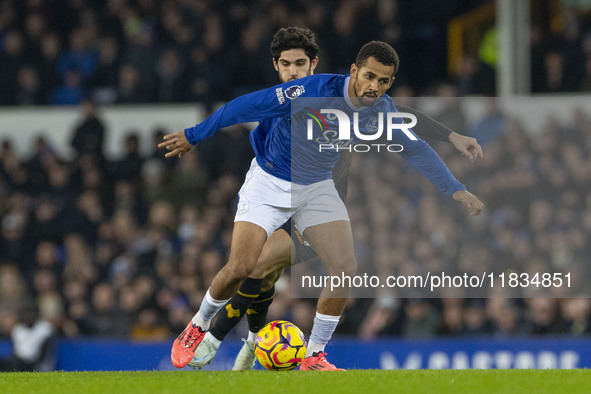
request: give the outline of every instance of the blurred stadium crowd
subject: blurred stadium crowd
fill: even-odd
[[[363,0],[322,1],[302,0],[290,2],[277,1],[143,0],[134,1],[116,0],[101,1],[91,0],[3,0],[0,6],[0,105],[77,104],[85,97],[92,97],[100,103],[189,102],[194,101],[207,102],[226,101],[242,93],[276,84],[276,74],[269,64],[269,45],[276,28],[292,25],[306,25],[316,32],[321,49],[321,61],[317,72],[346,72],[362,44],[373,39],[380,39],[393,45],[399,53],[403,64],[397,76],[397,86],[405,85],[417,95],[432,94],[432,86],[445,81],[457,84],[460,94],[495,95],[494,71],[497,51],[489,46],[495,42],[494,34],[485,35],[480,53],[465,55],[458,64],[459,73],[450,81],[447,75],[446,45],[442,45],[448,19],[488,1],[482,0],[440,2],[436,8],[426,0],[404,1]],[[588,17],[574,11],[566,11],[563,32],[554,34],[537,27],[532,28],[532,91],[539,92],[589,91],[591,87],[591,33]]]
[[[128,135],[126,156],[116,161],[104,159],[101,140],[107,131],[91,105],[85,104],[85,116],[72,133],[72,144],[78,154],[74,160],[65,160],[40,136],[30,157],[19,157],[7,139],[0,149],[0,337],[6,337],[18,319],[23,300],[35,299],[43,317],[51,321],[65,337],[96,336],[154,340],[169,338],[182,330],[197,308],[210,281],[225,262],[229,245],[237,192],[252,155],[246,128],[232,127],[211,138],[181,160],[166,159],[156,150],[149,156],[138,153],[138,135]],[[493,268],[543,272],[572,271],[574,284],[588,277],[588,258],[591,254],[591,200],[589,196],[591,136],[587,115],[576,110],[569,125],[549,119],[534,139],[519,122],[505,115],[492,100],[489,112],[470,127],[455,99],[441,98],[450,105],[434,116],[455,129],[475,136],[484,144],[485,158],[472,165],[444,142],[435,146],[455,174],[488,205],[482,216],[473,219],[437,190],[394,155],[384,155],[391,163],[376,171],[375,163],[353,159],[348,198],[361,272],[366,261],[372,261],[379,275],[415,274],[420,270],[476,273]],[[395,334],[407,338],[426,338],[442,335],[488,335],[589,334],[591,300],[549,290],[545,293],[557,298],[506,298],[472,299],[459,296],[440,299],[402,299],[390,296],[374,299],[352,299],[336,333],[371,338]],[[268,319],[287,318],[309,331],[315,308],[314,300],[292,298],[289,278],[277,283],[277,295]],[[164,131],[154,130],[154,147]]]
[[[30,157],[19,156],[9,140],[0,137],[0,339],[7,339],[25,301],[34,299],[42,317],[53,323],[63,337],[102,337],[147,340],[167,339],[182,331],[200,303],[208,284],[224,263],[229,245],[237,192],[253,155],[245,127],[228,128],[180,160],[165,159],[155,145],[168,130],[154,130],[152,155],[140,154],[138,134],[127,137],[125,158],[115,161],[106,159],[102,148],[106,131],[92,104],[83,99],[90,96],[99,104],[159,102],[221,102],[245,92],[275,84],[278,76],[270,66],[269,41],[277,27],[305,23],[318,33],[321,50],[320,72],[345,72],[362,42],[377,38],[390,42],[399,50],[403,63],[393,96],[433,93],[449,103],[435,117],[455,131],[476,137],[485,148],[485,157],[472,166],[445,143],[434,145],[453,173],[487,204],[483,216],[471,219],[399,160],[383,171],[371,171],[372,164],[355,161],[351,171],[349,201],[359,262],[373,260],[380,275],[416,273],[417,267],[472,272],[492,266],[546,272],[571,269],[579,279],[589,278],[586,264],[591,253],[591,120],[579,110],[567,125],[550,118],[533,138],[519,121],[509,118],[491,100],[490,111],[474,125],[468,125],[460,106],[450,96],[493,93],[478,59],[465,59],[459,77],[445,86],[435,82],[447,79],[436,62],[424,61],[429,55],[446,57],[429,45],[420,46],[401,26],[409,22],[386,1],[296,1],[290,7],[279,1],[179,1],[7,0],[0,4],[0,105],[83,104],[84,117],[70,136],[75,159],[64,160],[41,135]],[[376,299],[352,299],[336,332],[368,339],[394,334],[406,338],[429,338],[437,336],[571,334],[591,334],[591,304],[588,298],[481,298],[403,299],[385,297]],[[535,92],[591,91],[591,29],[573,12],[566,31],[550,43],[533,37]],[[281,280],[268,319],[288,319],[309,332],[315,309],[314,300],[291,298],[289,278]],[[423,26],[416,37],[439,33]]]

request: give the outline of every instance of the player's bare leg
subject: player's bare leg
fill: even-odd
[[[212,319],[236,291],[240,285],[254,269],[267,237],[266,231],[259,226],[249,222],[235,222],[231,246],[229,261],[215,277],[202,302],[200,308],[186,328],[173,343],[171,354],[171,361],[175,367],[181,368],[187,365],[192,359],[199,344],[203,339]]]
[[[292,245],[291,238],[284,230],[279,229],[273,233],[265,243],[254,270],[242,284],[236,295],[225,305],[225,309],[218,318],[216,323],[206,335],[197,348],[194,356],[190,363],[192,367],[200,368],[212,361],[221,343],[229,332],[236,326],[246,314],[249,320],[249,334],[235,360],[233,370],[245,370],[252,369],[255,361],[254,348],[254,340],[258,331],[266,321],[266,312],[274,295],[274,284],[284,270],[291,262]]]
[[[244,311],[247,315],[249,328],[248,337],[244,339],[244,343],[235,360],[232,370],[248,370],[254,368],[255,360],[254,345],[256,336],[258,332],[266,322],[266,317],[268,308],[272,302],[275,294],[274,284],[281,275],[286,267],[290,265],[291,261],[291,238],[288,233],[282,230],[279,230],[274,232],[267,242],[266,242],[256,267],[254,271],[244,283],[253,280],[261,279],[261,287],[259,290],[259,295],[255,300],[243,305]]]
[[[357,264],[354,254],[352,233],[350,223],[346,221],[337,221],[310,227],[304,231],[304,236],[324,263],[330,276],[339,276],[343,275],[352,276],[356,274]],[[337,325],[346,303],[349,289],[345,287],[332,288],[324,288],[318,303],[317,311],[305,359],[299,370],[340,370],[326,360],[324,350],[325,345],[330,339]]]
[[[290,235],[285,231],[280,229],[274,232],[269,238],[265,244],[255,268],[249,277],[254,278],[262,278],[263,282],[261,292],[271,289],[284,271],[286,267],[290,266],[294,248]]]
[[[303,234],[318,255],[325,265],[330,275],[340,276],[344,275],[355,276],[357,269],[357,263],[354,255],[353,240],[350,222],[346,221],[337,221],[309,227]],[[349,289],[345,287],[339,287],[332,290],[328,287],[323,290],[318,305],[318,311],[323,314],[337,316],[341,314],[344,309],[348,295]]]
[[[231,244],[230,256],[228,262],[218,273],[214,278],[210,286],[209,292],[214,299],[221,300],[227,300],[235,294],[240,285],[253,271],[267,239],[267,235],[265,230],[259,226],[249,222],[235,222]]]

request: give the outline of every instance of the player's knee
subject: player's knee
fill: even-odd
[[[282,259],[274,258],[270,255],[262,255],[257,262],[254,272],[257,276],[255,277],[269,277],[271,281],[275,275],[275,282],[286,267],[290,265],[291,262],[290,259]]]
[[[357,262],[355,258],[353,258],[346,262],[346,264],[344,270],[346,274],[352,276],[357,274],[357,269],[358,267]]]
[[[357,274],[357,262],[353,255],[349,258],[343,259],[339,261],[333,266],[334,274],[341,275],[353,276]]]
[[[257,270],[264,271],[271,271],[273,270],[272,266],[274,265],[276,258],[273,258],[273,255],[269,251],[267,248],[263,248],[262,252],[257,261]]]
[[[263,280],[262,289],[261,291],[263,292],[267,291],[272,288],[274,284],[275,284],[282,274],[284,270],[283,266],[279,267],[279,268],[272,271],[266,274]]]
[[[274,275],[272,278],[266,277],[263,280],[263,282],[261,288],[261,293],[263,293],[271,289],[275,283],[276,282],[276,278]]]
[[[229,271],[230,276],[236,280],[242,281],[251,275],[254,270],[254,265],[250,264],[247,262],[241,261],[243,262],[229,262],[227,266],[227,270]]]

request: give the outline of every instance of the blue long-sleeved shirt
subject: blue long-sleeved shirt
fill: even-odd
[[[355,110],[348,99],[347,92],[349,75],[320,74],[307,77],[241,96],[229,102],[201,123],[193,127],[185,129],[185,135],[190,144],[195,144],[211,136],[219,129],[239,123],[259,121],[259,125],[251,131],[250,138],[259,166],[268,173],[279,178],[301,184],[310,184],[331,178],[332,170],[340,155],[338,151],[319,151],[318,134],[326,130],[315,131],[313,140],[307,140],[306,122],[297,121],[292,125],[292,110],[305,118],[301,111],[313,103],[320,105],[337,105],[350,112]],[[443,192],[449,195],[466,188],[452,174],[436,153],[427,143],[415,136],[416,140],[412,140],[401,132],[393,132],[390,143],[403,145],[402,155],[407,160]],[[359,111],[359,131],[368,133],[368,119],[379,113],[397,112],[395,105],[387,95],[368,110]],[[346,146],[360,141],[351,131],[351,142],[340,141]]]

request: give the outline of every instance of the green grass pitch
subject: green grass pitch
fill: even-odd
[[[397,370],[393,371],[371,370],[352,370],[344,372],[302,372],[298,371],[282,372],[260,371],[236,372],[177,371],[165,372],[61,372],[39,373],[0,373],[0,393],[50,393],[54,394],[67,393],[170,393],[174,394],[197,393],[220,393],[224,394],[241,393],[249,394],[282,393],[328,393],[332,394],[349,393],[363,394],[384,393],[473,393],[477,394],[498,393],[540,394],[545,393],[591,393],[591,371],[584,369],[572,370]]]

